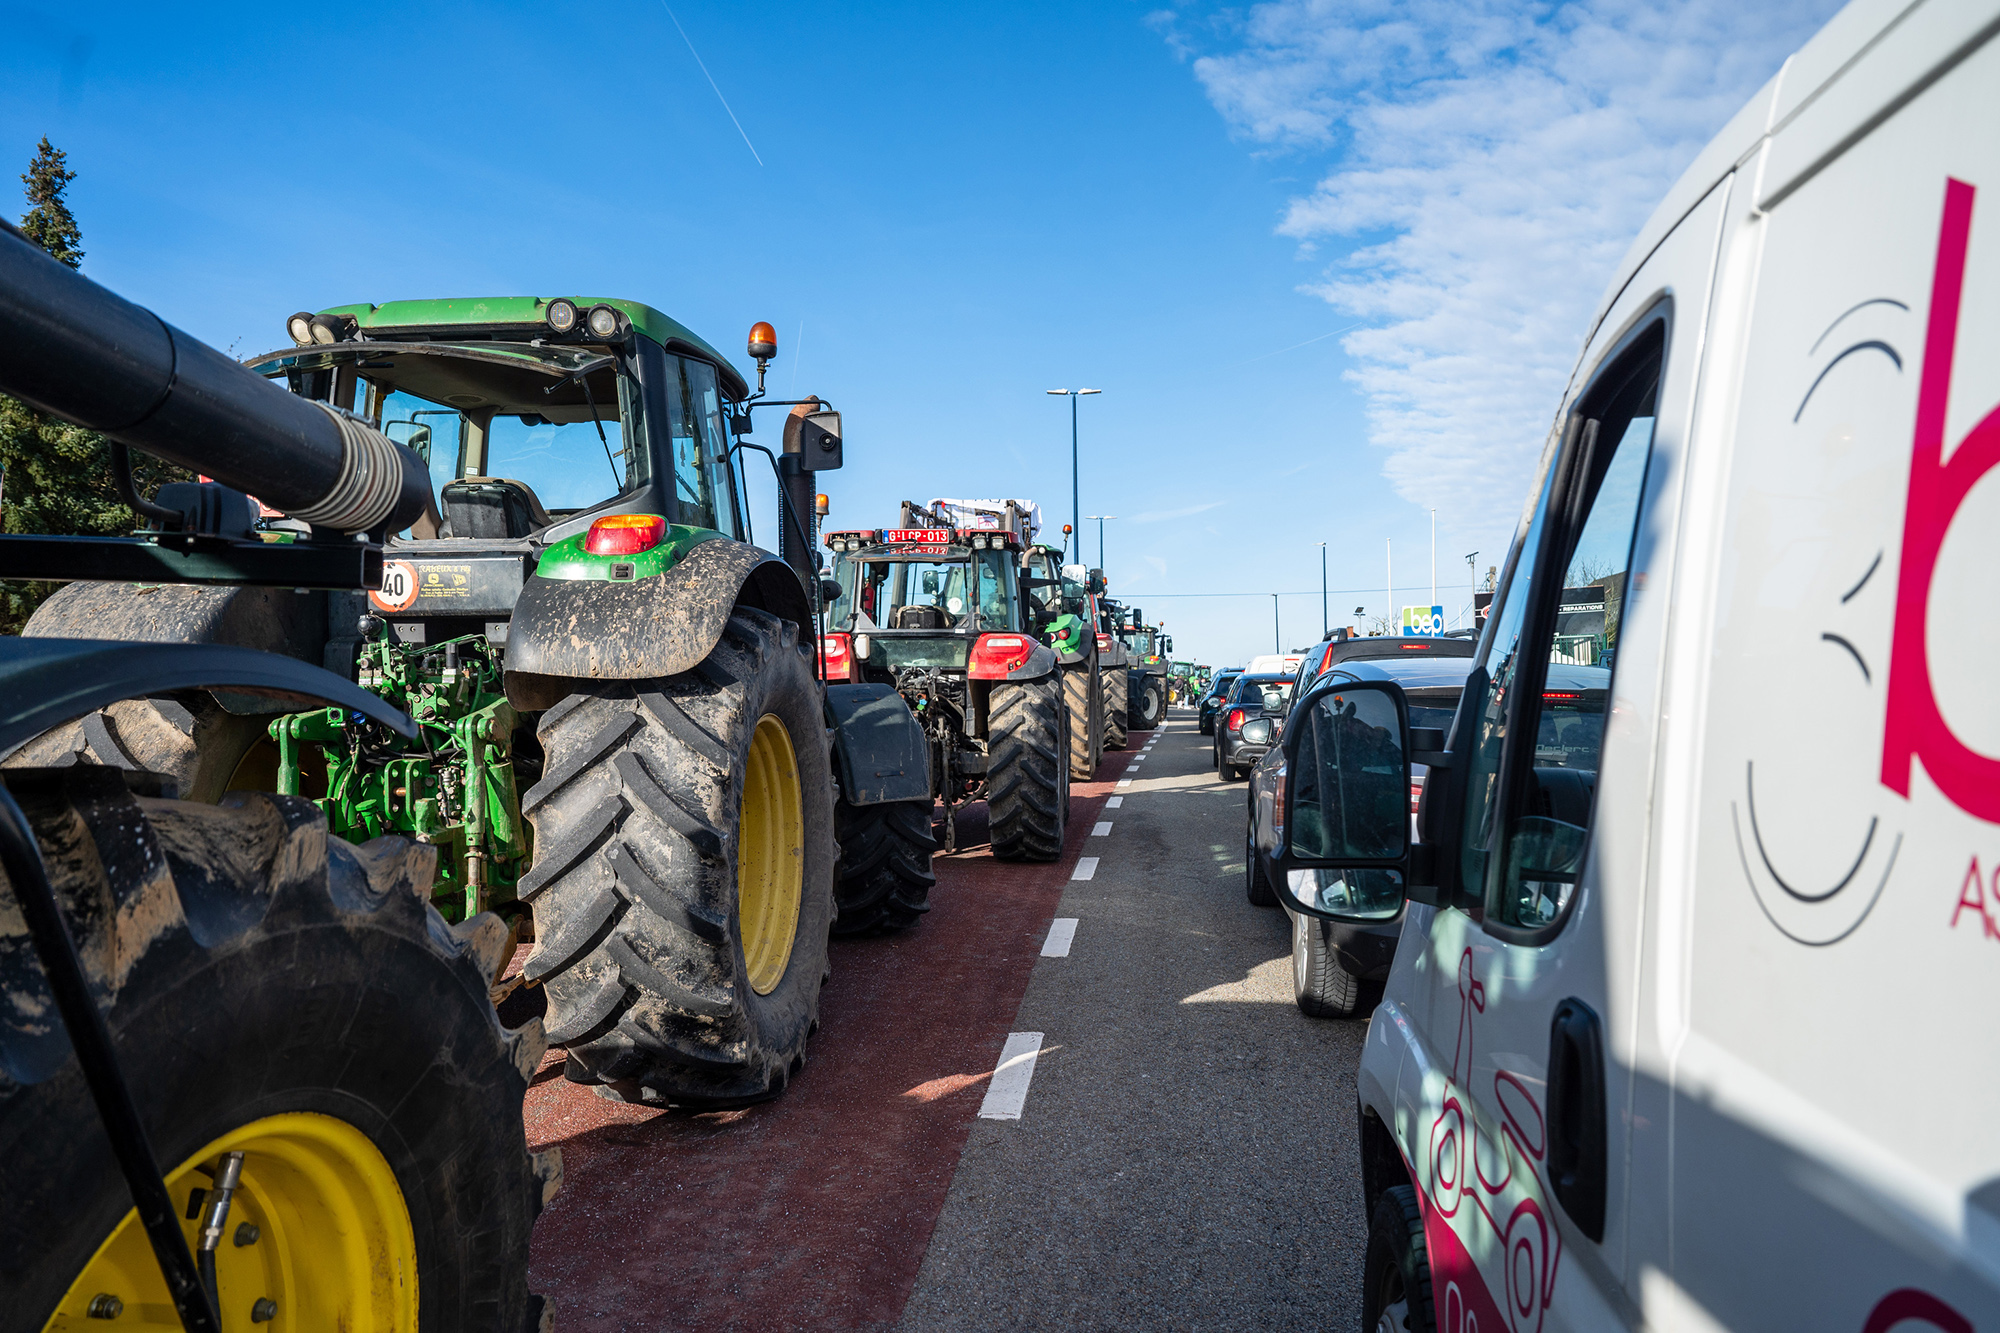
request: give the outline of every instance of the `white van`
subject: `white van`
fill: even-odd
[[[1286,674],[1294,674],[1303,658],[1303,653],[1291,653],[1289,654],[1265,654],[1252,657],[1244,670],[1246,674],[1263,674],[1267,673]]]
[[[1451,733],[1411,729],[1393,683],[1321,680],[1295,706],[1284,740],[1287,785],[1269,845],[1275,884],[1297,909],[1355,923],[1408,913],[1358,1075],[1369,1240],[1363,1328],[1486,1333],[1619,1328],[1966,1332],[2000,1327],[2000,603],[2000,9],[1989,0],[1858,0],[1835,17],[1705,149],[1646,225],[1607,293],[1561,406]],[[1563,587],[1605,569],[1608,699],[1545,685]],[[1405,787],[1410,759],[1431,764],[1420,845],[1409,840]]]

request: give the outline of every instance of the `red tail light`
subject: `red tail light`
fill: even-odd
[[[1110,651],[1112,647],[1112,639],[1110,635],[1099,632],[1096,636],[1097,645],[1100,651]]]
[[[852,678],[854,662],[852,656],[850,635],[843,633],[835,633],[823,637],[820,642],[821,660],[825,679],[832,681],[845,681]]]
[[[663,516],[649,514],[619,514],[600,518],[591,525],[585,540],[585,552],[595,555],[627,555],[640,553],[652,549],[664,539],[668,525]]]
[[[1413,816],[1417,813],[1424,788],[1425,778],[1420,776],[1411,778],[1410,787],[1410,810]]]
[[[1574,692],[1545,691],[1543,696],[1544,700],[1563,701],[1576,701],[1582,699],[1582,694]]]
[[[972,679],[1003,679],[1024,665],[1034,651],[1035,641],[1027,636],[1015,634],[984,634],[974,643],[969,659],[968,677]]]
[[[1227,728],[1231,730],[1239,730],[1243,724],[1246,715],[1244,709],[1236,708],[1231,710],[1227,716],[1226,723]]]

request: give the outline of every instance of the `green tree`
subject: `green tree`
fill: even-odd
[[[44,415],[11,398],[0,396],[0,529],[12,534],[121,535],[136,527],[135,514],[118,498],[104,438],[94,432]],[[79,269],[83,254],[80,229],[64,197],[76,174],[68,168],[65,154],[43,137],[23,179],[30,210],[21,219],[22,232],[62,263]],[[0,633],[18,634],[30,615],[57,585],[50,583],[0,582]],[[144,492],[163,481],[192,479],[186,471],[139,455],[134,458],[135,483]]]

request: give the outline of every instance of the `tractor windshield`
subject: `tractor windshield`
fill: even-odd
[[[836,576],[843,590],[833,609],[833,623],[845,625],[851,617],[855,630],[900,629],[1013,629],[1011,610],[1015,589],[1013,564],[1004,550],[967,551],[941,556],[892,558],[842,557]]]

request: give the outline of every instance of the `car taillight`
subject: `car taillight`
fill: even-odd
[[[823,677],[828,680],[848,680],[852,674],[853,660],[850,637],[842,632],[824,636],[820,642]]]
[[[1417,813],[1424,788],[1425,778],[1421,776],[1411,778],[1410,784],[1410,810],[1413,816]]]
[[[968,661],[968,676],[973,679],[1003,679],[1024,665],[1033,653],[1035,641],[1026,636],[1015,634],[984,634],[974,644]]]
[[[1240,730],[1245,718],[1245,710],[1238,708],[1231,710],[1226,719],[1226,725],[1229,730]]]
[[[652,549],[664,539],[668,525],[663,516],[649,514],[620,514],[603,517],[592,523],[585,540],[585,552],[595,555],[627,555],[639,553]]]

